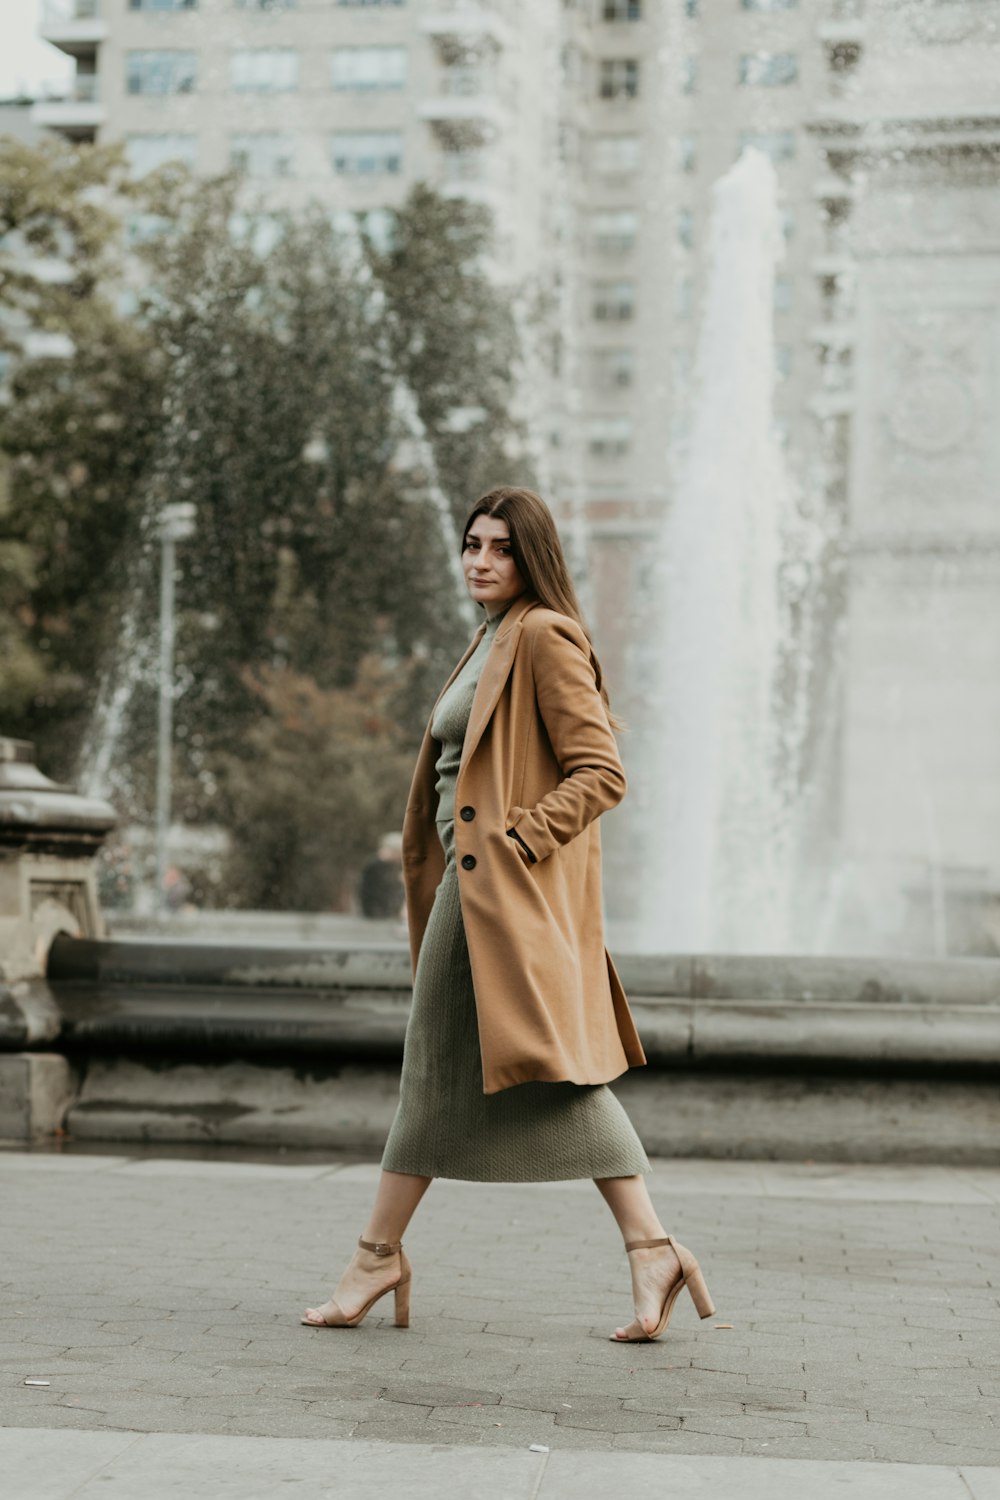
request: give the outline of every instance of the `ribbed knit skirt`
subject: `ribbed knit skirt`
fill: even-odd
[[[403,1058],[400,1100],[381,1163],[387,1171],[476,1181],[521,1182],[628,1176],[650,1170],[646,1154],[624,1109],[608,1087],[531,1081],[485,1096],[472,973],[464,929],[454,853],[454,823],[437,825],[447,858],[419,954]]]

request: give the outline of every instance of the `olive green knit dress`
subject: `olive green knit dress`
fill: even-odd
[[[419,953],[405,1044],[399,1104],[381,1162],[384,1170],[434,1177],[495,1182],[523,1182],[634,1175],[650,1169],[645,1152],[622,1106],[608,1087],[531,1081],[485,1096],[473,981],[462,916],[454,849],[454,795],[462,748],[478,679],[502,617],[490,619],[482,642],[436,707],[431,730],[439,744],[437,828],[447,860]]]

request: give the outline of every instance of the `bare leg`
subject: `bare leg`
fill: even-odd
[[[642,1332],[650,1333],[656,1326],[667,1291],[682,1274],[678,1258],[670,1246],[632,1251],[629,1255],[636,1320],[626,1327],[616,1328],[614,1337],[622,1340],[635,1339]],[[664,1238],[666,1233],[651,1201],[644,1177],[637,1176],[595,1179],[595,1185],[606,1201],[626,1241]]]
[[[319,1323],[331,1314],[333,1302],[347,1318],[353,1317],[376,1293],[395,1284],[400,1277],[400,1262],[397,1256],[379,1257],[358,1247],[328,1302],[321,1307],[306,1309],[306,1318]],[[362,1237],[372,1243],[386,1242],[395,1243],[401,1239],[418,1205],[433,1179],[429,1177],[382,1171],[372,1210]]]
[[[429,1177],[401,1173],[382,1171],[380,1177],[372,1210],[362,1237],[372,1242],[394,1242],[401,1240],[415,1211],[433,1179]]]

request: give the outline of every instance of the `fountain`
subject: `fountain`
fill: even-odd
[[[642,772],[653,791],[652,845],[645,855],[641,946],[667,951],[781,952],[789,943],[790,779],[797,769],[792,712],[779,707],[779,676],[783,653],[779,583],[786,533],[795,523],[794,497],[773,427],[773,285],[782,249],[775,169],[763,154],[749,148],[715,186],[706,303],[696,366],[696,409],[688,456],[663,535],[658,584],[665,620],[665,636],[651,696],[656,763]]]

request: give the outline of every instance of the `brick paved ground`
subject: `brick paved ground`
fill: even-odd
[[[685,1298],[661,1343],[628,1347],[607,1343],[608,1331],[629,1316],[627,1270],[613,1224],[590,1184],[517,1187],[436,1183],[406,1241],[415,1269],[412,1328],[401,1332],[373,1314],[358,1331],[309,1330],[297,1324],[301,1306],[322,1298],[363,1223],[376,1169],[0,1152],[0,1425],[20,1427],[359,1439],[573,1449],[978,1465],[1000,1464],[1000,1172],[925,1168],[818,1167],[716,1162],[657,1162],[652,1185],[667,1223],[702,1258],[719,1316],[701,1325]]]

